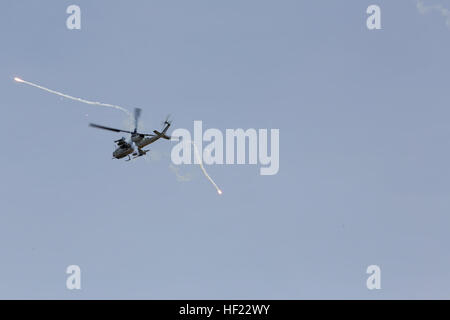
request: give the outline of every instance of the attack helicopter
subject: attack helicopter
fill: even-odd
[[[154,129],[153,133],[143,133],[137,132],[138,123],[141,112],[141,108],[134,108],[134,130],[132,131],[118,129],[92,123],[88,125],[92,127],[117,132],[122,132],[131,134],[129,142],[123,137],[120,139],[114,141],[117,146],[113,153],[113,159],[121,159],[128,156],[127,162],[128,161],[144,155],[150,150],[145,150],[142,148],[162,138],[168,140],[172,139],[166,133],[170,126],[169,116],[167,116],[163,123],[163,128],[160,132]],[[133,156],[133,158],[129,156]]]

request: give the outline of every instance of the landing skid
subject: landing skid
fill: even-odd
[[[134,153],[132,154],[133,156],[132,160],[133,159],[135,159],[142,156],[146,155],[150,150],[146,150],[138,149],[138,153]],[[127,160],[125,161],[130,161],[131,159]]]

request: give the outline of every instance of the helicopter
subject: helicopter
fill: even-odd
[[[163,123],[163,128],[160,132],[154,129],[153,133],[143,133],[137,132],[138,123],[141,112],[141,108],[134,108],[134,130],[132,131],[118,129],[92,123],[88,125],[92,127],[117,132],[123,132],[131,134],[130,141],[126,141],[125,137],[114,141],[116,145],[116,148],[113,153],[113,159],[121,159],[128,156],[127,162],[131,160],[130,154],[134,159],[144,155],[150,150],[144,150],[143,148],[161,138],[168,140],[172,139],[166,133],[170,126],[169,116],[167,116]]]

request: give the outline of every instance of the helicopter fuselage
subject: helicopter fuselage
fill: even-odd
[[[160,136],[143,137],[139,136],[132,136],[131,141],[136,145],[138,149],[141,149],[146,146],[154,142],[160,138]],[[123,146],[119,146],[113,153],[113,157],[117,159],[120,159],[125,157],[131,154],[135,151],[134,147],[128,144],[129,145]]]
[[[133,140],[133,141],[138,148],[142,148],[154,142],[160,138],[159,136],[153,136],[149,137],[139,137],[140,139]]]
[[[126,141],[125,137],[114,141],[117,146],[112,154],[113,158],[120,159],[128,156],[128,161],[131,160],[130,154],[136,158],[144,155],[150,150],[143,150],[144,147],[156,141],[161,138],[168,140],[172,138],[166,135],[166,133],[172,122],[168,121],[169,115],[164,122],[165,128],[160,132],[154,129],[152,133],[141,133],[137,131],[138,123],[138,119],[141,113],[141,109],[135,107],[134,117],[135,123],[133,131],[127,130],[123,130],[109,127],[92,123],[88,124],[92,127],[111,131],[116,132],[125,132],[131,134],[131,141]]]
[[[134,152],[134,148],[130,146],[125,148],[124,147],[120,147],[116,149],[113,153],[113,157],[117,159],[120,159],[125,157],[129,155]]]

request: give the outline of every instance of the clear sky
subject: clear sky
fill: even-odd
[[[0,6],[0,49],[1,132],[0,298],[82,299],[101,298],[176,299],[431,298],[449,298],[450,276],[449,233],[450,215],[450,140],[448,79],[450,72],[450,29],[440,8],[450,9],[450,1],[424,1],[442,6],[426,12],[419,12],[416,0],[386,1],[215,0],[129,1],[38,1],[6,0]],[[117,110],[85,105],[12,81],[15,76],[88,100],[142,108],[142,130],[161,129],[160,123],[169,112],[174,118],[173,127],[192,129],[194,120],[202,120],[204,128],[280,128],[280,170],[276,176],[261,176],[257,165],[213,165],[206,168],[225,193],[219,197],[196,165],[179,167],[179,173],[193,176],[190,181],[179,181],[169,167],[172,142],[159,141],[152,145],[150,158],[129,162],[112,160],[113,141],[122,135],[87,127],[90,121],[123,128],[125,115]],[[82,271],[82,290],[66,290],[66,266],[78,264]],[[366,29],[366,8],[373,3],[381,6],[382,31]],[[81,30],[66,29],[66,8],[73,3],[81,6]],[[373,264],[381,266],[381,290],[366,289],[366,268]]]

